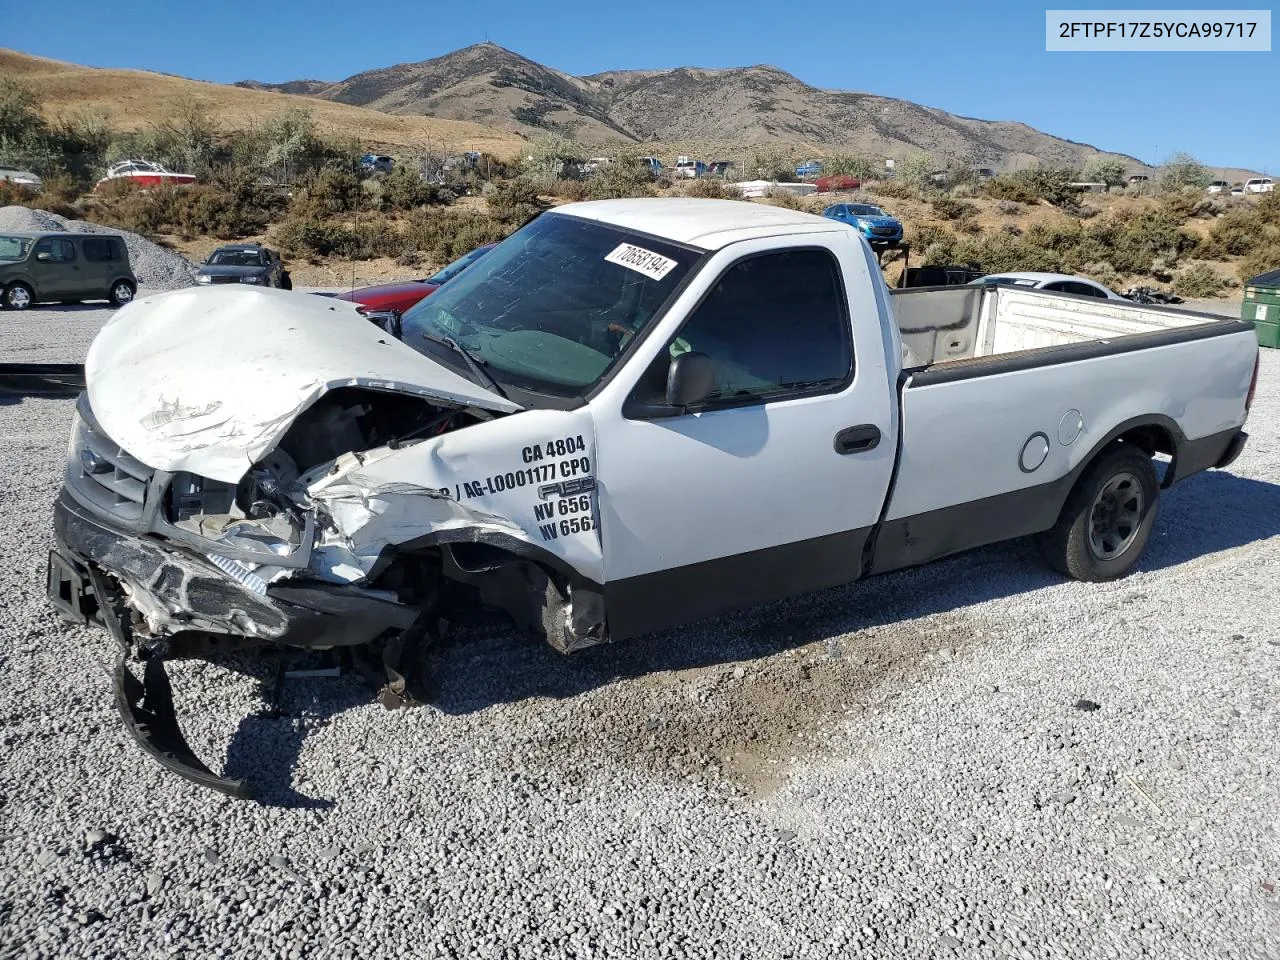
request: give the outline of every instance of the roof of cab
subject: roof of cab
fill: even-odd
[[[596,221],[707,250],[716,250],[730,243],[765,237],[806,233],[856,232],[850,227],[828,218],[775,206],[744,201],[685,198],[635,198],[565,204],[554,208],[553,212]]]

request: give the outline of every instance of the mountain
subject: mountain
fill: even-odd
[[[864,93],[818,89],[775,67],[761,65],[741,68],[612,71],[579,78],[550,68],[494,44],[484,43],[429,60],[367,71],[328,86],[311,81],[255,86],[375,109],[398,115],[418,115],[469,121],[497,127],[528,137],[552,131],[586,143],[626,141],[649,143],[701,142],[738,146],[774,141],[814,150],[835,150],[899,157],[922,151],[979,165],[1008,168],[1035,162],[1078,166],[1101,151],[1091,146],[1055,137],[1018,122],[976,120],[899,99]],[[1131,157],[1122,157],[1130,166],[1142,166]]]
[[[50,120],[82,113],[101,114],[118,130],[136,130],[172,117],[175,110],[185,103],[199,104],[217,122],[228,127],[243,127],[293,108],[307,108],[321,133],[358,138],[364,146],[379,150],[413,150],[445,144],[451,151],[480,150],[508,159],[519,154],[525,142],[513,132],[464,121],[414,115],[400,116],[362,107],[237,86],[210,83],[153,72],[85,67],[0,48],[0,77],[15,76],[30,84],[41,100],[41,111]],[[320,89],[330,85],[314,81]]]
[[[311,80],[300,80],[277,84],[262,83],[251,80],[237,82],[231,85],[238,87],[255,90],[282,93],[303,96],[313,96],[319,93],[331,85],[329,81]]]

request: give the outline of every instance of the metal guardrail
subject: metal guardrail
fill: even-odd
[[[45,397],[76,397],[85,387],[85,373],[83,364],[65,363],[0,363],[0,395],[40,396]]]

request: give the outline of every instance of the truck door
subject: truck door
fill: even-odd
[[[29,261],[30,272],[35,283],[37,300],[70,299],[82,297],[83,271],[76,255],[74,242],[70,239],[44,237],[36,243]]]
[[[597,416],[597,467],[609,629],[616,639],[720,612],[853,580],[861,571],[864,546],[877,521],[886,495],[896,451],[896,399],[886,367],[868,253],[844,231],[816,234],[806,247],[782,246],[778,240],[737,243],[719,252],[697,276],[653,334],[652,360],[634,358],[622,375],[638,370],[619,407],[601,402]],[[672,358],[688,351],[710,357],[716,384],[706,400],[674,415],[661,415]],[[851,311],[860,311],[861,325],[851,324]]]

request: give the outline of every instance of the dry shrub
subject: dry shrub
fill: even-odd
[[[1231,283],[1206,264],[1200,263],[1191,266],[1175,274],[1173,280],[1173,290],[1181,296],[1196,299],[1212,298],[1221,295]]]
[[[490,216],[501,223],[519,226],[530,220],[545,208],[535,186],[527,180],[519,178],[493,183],[486,191],[486,204]]]

